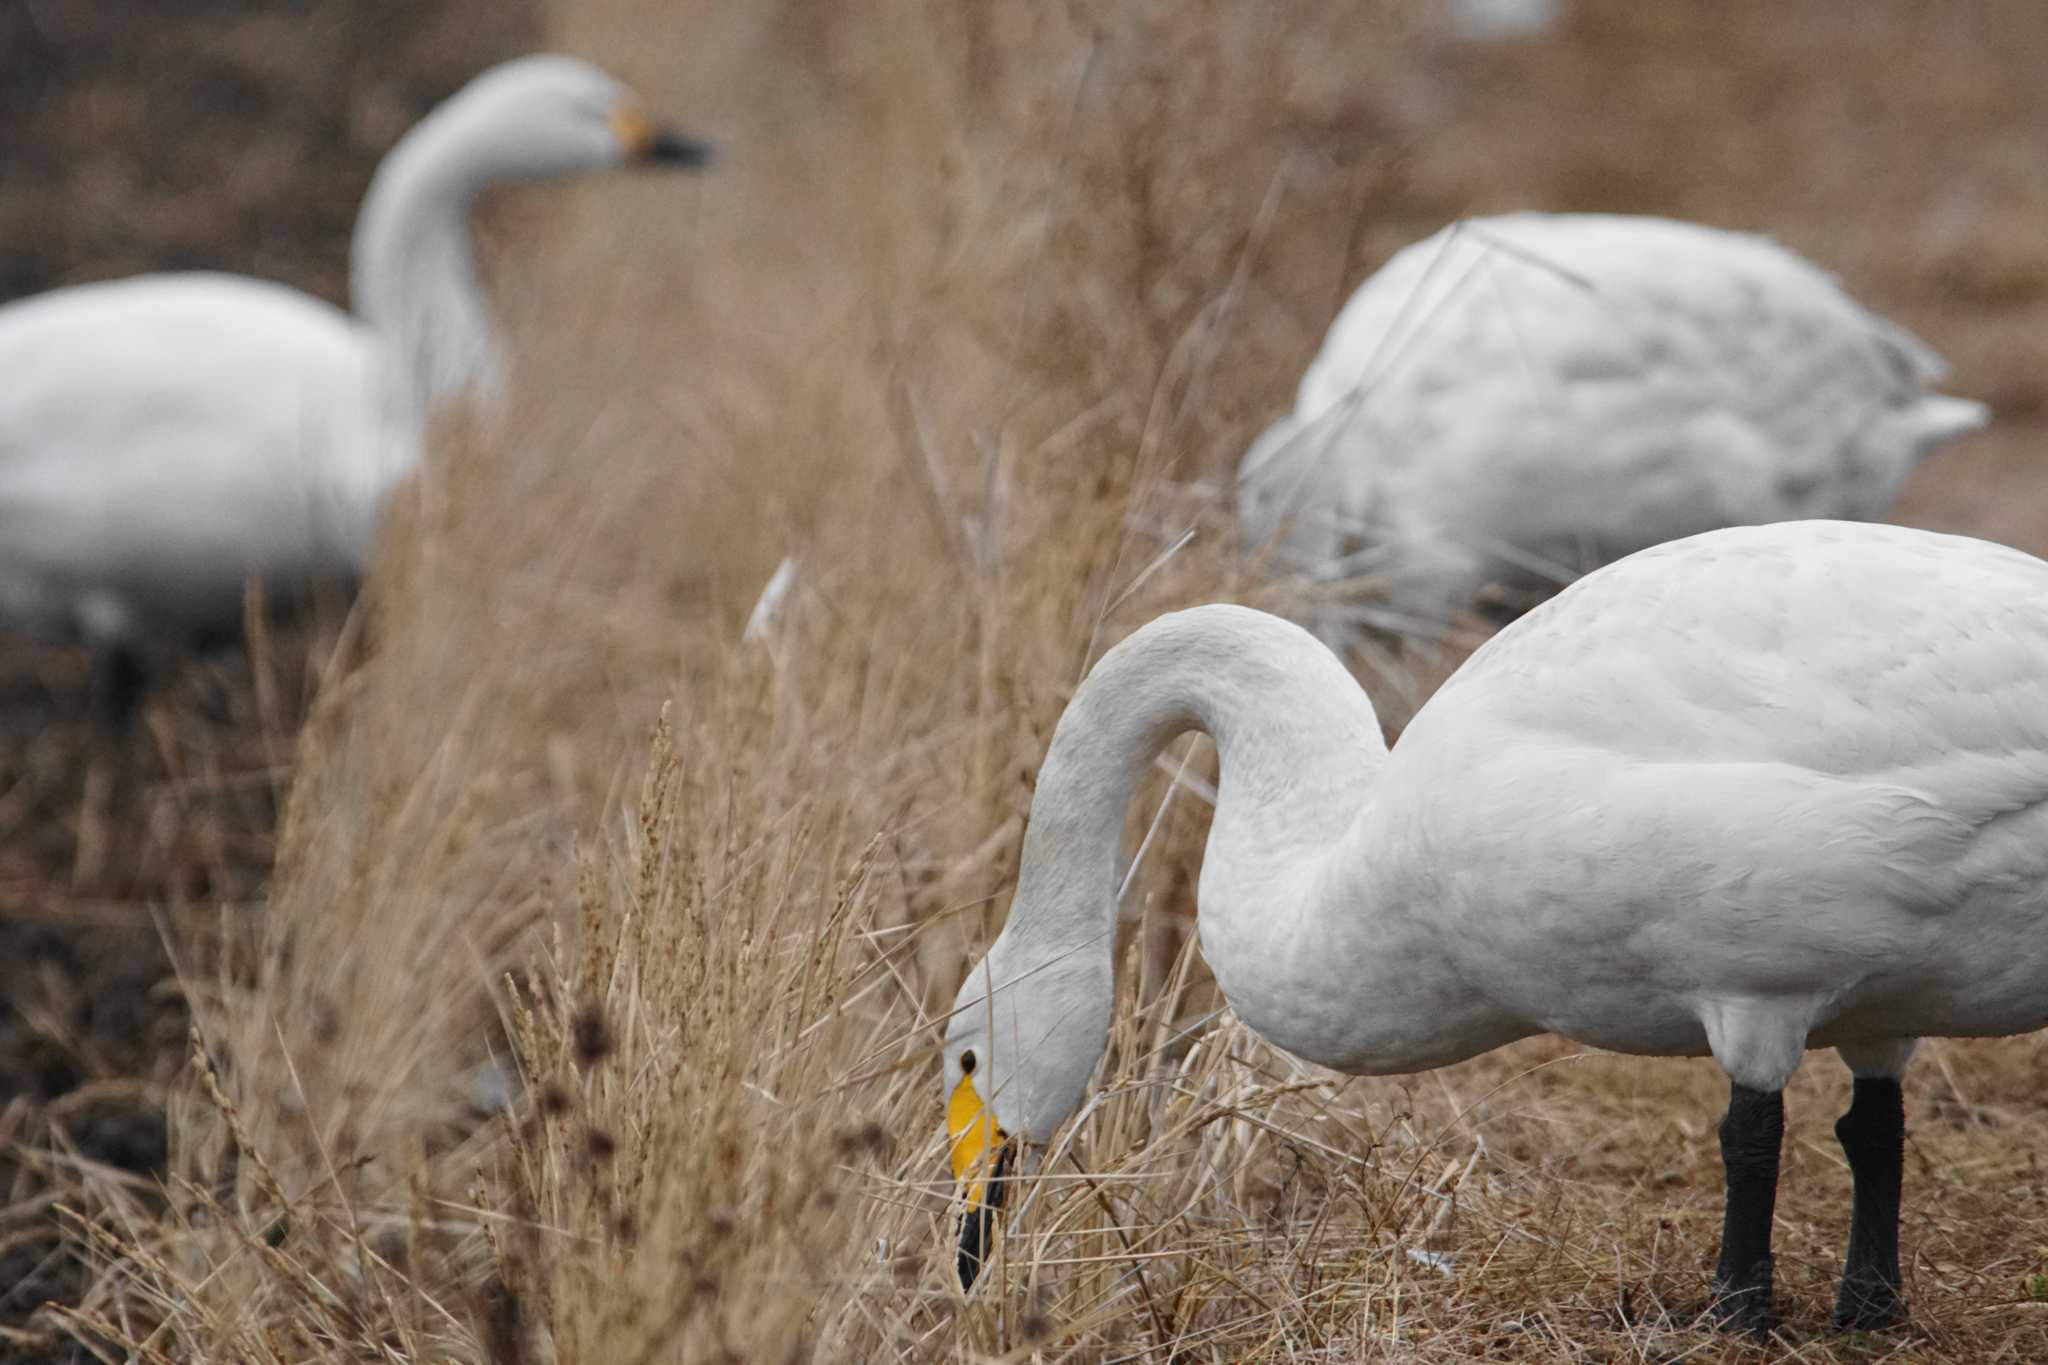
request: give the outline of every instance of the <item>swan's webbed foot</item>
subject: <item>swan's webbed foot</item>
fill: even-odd
[[[1841,1283],[1831,1321],[1833,1329],[1841,1332],[1886,1330],[1906,1321],[1907,1313],[1903,1295],[1897,1287],[1876,1279],[1860,1280],[1845,1276]]]
[[[1702,1316],[1714,1329],[1730,1333],[1767,1334],[1778,1322],[1774,1310],[1773,1263],[1768,1255],[1754,1262],[1738,1275],[1726,1277],[1717,1272],[1710,1291],[1710,1300]]]

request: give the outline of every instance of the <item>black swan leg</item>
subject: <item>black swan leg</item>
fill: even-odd
[[[1905,1318],[1898,1255],[1898,1228],[1901,1204],[1904,1139],[1904,1116],[1901,1083],[1894,1077],[1858,1077],[1854,1082],[1851,1108],[1836,1123],[1835,1133],[1848,1158],[1853,1178],[1853,1207],[1848,1249],[1832,1323],[1837,1330],[1873,1330],[1894,1326]]]
[[[126,736],[149,683],[149,670],[141,655],[125,647],[114,645],[96,649],[93,653],[88,673],[88,689],[94,717],[108,736],[119,738]]]
[[[1773,1325],[1771,1236],[1784,1120],[1782,1091],[1764,1092],[1733,1084],[1730,1107],[1719,1128],[1727,1191],[1721,1251],[1713,1282],[1709,1314],[1726,1330],[1763,1333]]]

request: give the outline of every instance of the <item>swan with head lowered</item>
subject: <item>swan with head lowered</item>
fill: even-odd
[[[364,565],[386,494],[415,467],[428,414],[451,398],[495,395],[505,370],[471,248],[469,209],[478,192],[494,182],[551,178],[632,165],[698,167],[708,148],[656,126],[624,85],[581,59],[543,54],[506,63],[481,75],[410,130],[379,165],[358,216],[350,255],[354,315],[282,285],[215,272],[158,274],[60,289],[0,307],[0,627],[94,646],[103,704],[125,713],[153,655],[236,631],[247,578],[260,578],[273,598],[288,598],[323,577],[353,577]]]
[[[1920,1037],[2013,1035],[2048,1025],[2048,562],[1975,540],[1859,523],[1800,522],[1716,531],[1644,551],[1589,575],[1479,648],[1388,749],[1370,701],[1329,651],[1301,629],[1247,608],[1211,605],[1155,619],[1104,655],[1064,711],[1039,776],[1008,923],[960,989],[943,1051],[953,1162],[967,1199],[960,1271],[970,1282],[985,1257],[999,1182],[1019,1143],[1045,1144],[1082,1102],[1110,1030],[1119,837],[1134,786],[1165,742],[1190,729],[1214,738],[1221,783],[1198,886],[1200,944],[1217,983],[1245,1024],[1296,1056],[1354,1074],[1414,1073],[1545,1031],[1620,1053],[1714,1057],[1733,1085],[1720,1137],[1729,1186],[1713,1301],[1723,1322],[1758,1328],[1771,1318],[1771,1228],[1786,1084],[1808,1048],[1833,1046],[1854,1074],[1853,1104],[1836,1128],[1855,1178],[1851,1233],[1834,1317],[1841,1327],[1880,1327],[1902,1316],[1897,1244],[1904,1122],[1899,1079]]]
[[[1294,410],[1273,424],[1241,459],[1237,486],[1240,532],[1248,547],[1313,580],[1361,579],[1375,591],[1351,611],[1442,624],[1490,585],[1548,590],[1589,568],[1653,544],[1724,526],[1816,518],[1880,519],[1910,471],[1941,444],[1986,423],[1985,406],[1931,391],[1946,367],[1927,345],[1853,301],[1825,271],[1766,237],[1652,217],[1529,213],[1461,221],[1393,255],[1346,303],[1300,383]],[[1342,638],[1349,614],[1344,599],[1322,592],[1316,612],[1327,636]]]

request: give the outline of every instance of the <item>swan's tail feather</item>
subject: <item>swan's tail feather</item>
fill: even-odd
[[[1900,414],[1906,436],[1913,443],[1919,458],[1924,458],[1945,442],[1985,427],[1991,419],[1991,409],[1981,402],[1931,393]]]

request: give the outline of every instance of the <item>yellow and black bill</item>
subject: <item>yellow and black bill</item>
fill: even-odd
[[[610,117],[611,129],[630,162],[661,163],[684,168],[701,168],[709,164],[715,155],[712,145],[656,124],[637,105],[622,103],[613,108]]]
[[[992,1253],[996,1216],[1001,1210],[1018,1146],[1002,1130],[979,1096],[970,1074],[958,1083],[949,1101],[947,1117],[953,1172],[961,1187],[963,1210],[957,1269],[963,1289],[971,1288]]]

